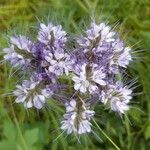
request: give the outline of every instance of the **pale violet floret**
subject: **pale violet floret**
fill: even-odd
[[[92,72],[93,70],[92,74],[93,72],[92,78],[91,76],[92,81],[93,81],[98,84],[104,86],[106,85],[106,81],[104,80],[106,76],[106,74],[101,71],[103,70],[99,69],[95,69],[95,71],[93,68]]]
[[[96,69],[91,68],[91,72],[89,72],[90,71],[86,69],[86,64],[84,64],[81,66],[81,70],[79,74],[78,75],[74,75],[72,79],[74,82],[74,88],[75,90],[79,90],[80,92],[84,93],[88,91],[91,93],[94,93],[95,91],[95,94],[98,89],[97,85],[96,84],[96,83],[102,86],[105,86],[106,84],[105,79],[104,81],[105,77],[105,73],[104,73],[99,69],[96,70]],[[87,75],[87,71],[89,74],[90,75]]]
[[[116,34],[115,32],[111,31],[111,28],[104,23],[96,24],[94,21],[93,23],[92,21],[91,26],[86,32],[86,37],[82,37],[77,40],[78,44],[86,49],[84,49],[85,52],[90,50],[89,46],[90,47],[93,47],[94,48],[93,42],[94,43],[96,44],[96,47],[101,46],[103,42],[110,42],[115,41],[114,35]]]
[[[113,46],[114,51],[112,56],[110,60],[110,66],[113,67],[116,65],[119,66],[126,68],[127,68],[127,67],[129,63],[132,59],[131,52],[131,48],[129,47],[124,47],[123,42],[119,40],[117,40],[113,43],[112,47]]]
[[[43,93],[41,94],[47,98],[51,98],[54,93],[55,85],[54,88],[52,85],[51,87],[47,86],[43,89],[42,89],[41,93]],[[53,88],[53,91],[52,89]]]
[[[18,36],[14,36],[10,38],[10,43],[15,46],[21,50],[25,50],[26,51],[31,52],[31,49],[33,44],[27,37],[20,35]]]
[[[12,37],[10,39],[11,46],[8,48],[4,48],[4,50],[3,50],[5,54],[4,57],[5,60],[10,61],[10,62],[14,67],[19,66],[24,67],[22,66],[27,66],[31,60],[32,58],[31,50],[32,48],[33,43],[27,38],[25,36],[21,36],[22,35],[18,36]]]
[[[119,114],[123,114],[127,111],[129,110],[129,103],[132,98],[132,90],[127,87],[128,86],[123,86],[123,84],[122,83],[118,81],[115,85],[110,85],[106,92],[101,93],[104,95],[101,97],[100,98],[101,102],[105,103],[103,104],[109,103],[112,110],[118,112]]]
[[[44,105],[46,101],[46,97],[48,97],[48,93],[47,93],[46,89],[42,89],[38,86],[40,86],[40,82],[38,81],[34,82],[36,81],[30,80],[24,80],[22,84],[23,85],[16,85],[17,89],[13,92],[16,97],[17,97],[15,101],[17,103],[23,103],[24,105],[24,107],[29,108],[34,107],[38,109],[41,109]]]
[[[131,48],[129,47],[125,47],[127,48],[124,48],[123,52],[118,59],[118,65],[122,67],[127,68],[127,66],[132,59],[130,52],[131,52]]]
[[[66,32],[62,30],[62,26],[61,25],[55,26],[51,23],[48,23],[48,25],[46,25],[42,23],[40,25],[40,30],[38,34],[38,40],[43,43],[47,45],[58,47],[64,46],[63,44],[65,43],[67,39],[66,36]]]
[[[80,108],[76,105],[78,105],[76,101],[74,100],[72,100],[68,103],[66,103],[66,113],[64,114],[64,118],[61,122],[61,129],[67,132],[67,134],[75,133],[82,134],[91,132],[91,126],[92,124],[90,122],[91,118],[94,116],[95,112],[88,109],[90,108],[86,107],[85,103],[80,103]],[[78,110],[79,109],[81,110]]]
[[[48,52],[46,56],[45,54],[45,59],[48,63],[48,68],[47,72],[53,73],[58,76],[64,74],[62,73],[67,73],[68,71],[67,67],[66,66],[65,60],[66,58],[66,54],[64,53],[58,53],[56,52],[53,54],[49,52]]]
[[[107,42],[114,41],[114,37],[113,37],[115,34],[115,32],[112,32],[110,27],[105,24],[106,23],[101,23],[98,25],[94,22],[91,23],[91,28],[85,32],[87,33],[89,39],[92,40],[100,36],[100,42],[103,42],[105,40]]]
[[[124,114],[125,112],[129,110],[129,104],[128,106],[129,101],[128,100],[120,101],[120,99],[116,97],[114,98],[112,98],[111,103],[111,109],[114,111],[119,113],[120,114]]]
[[[57,76],[62,75],[63,75],[65,66],[65,62],[63,61],[58,61],[54,60],[52,61],[51,62],[51,66],[49,66],[48,71],[57,75]]]
[[[14,45],[12,45],[8,48],[4,48],[3,50],[5,54],[4,57],[5,60],[10,62],[12,66],[16,67],[19,66],[24,66],[26,64],[26,60],[24,60],[23,56],[15,52],[14,47]]]

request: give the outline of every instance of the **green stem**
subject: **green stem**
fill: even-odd
[[[120,149],[109,137],[100,127],[96,122],[94,118],[93,121],[97,127],[101,132],[112,144],[117,150],[121,150]]]
[[[23,150],[28,150],[28,148],[22,134],[21,130],[19,126],[19,124],[16,117],[14,110],[12,106],[12,103],[11,105],[10,103],[12,112],[14,119],[14,121],[16,125],[18,132],[22,145]]]

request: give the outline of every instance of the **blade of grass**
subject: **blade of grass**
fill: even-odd
[[[117,150],[121,150],[120,149],[110,138],[100,127],[95,120],[94,118],[93,121],[96,126],[103,135],[108,139]]]

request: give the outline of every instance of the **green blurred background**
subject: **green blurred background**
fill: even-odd
[[[39,21],[51,21],[57,24],[62,24],[63,28],[72,36],[78,34],[89,25],[91,17],[97,20],[103,20],[114,26],[117,22],[119,31],[122,35],[128,45],[132,46],[135,51],[137,50],[135,63],[132,63],[128,72],[130,77],[138,79],[137,87],[135,92],[142,92],[142,94],[134,97],[131,103],[133,107],[131,108],[126,117],[122,119],[114,113],[109,113],[100,106],[96,108],[97,115],[95,115],[95,120],[107,135],[119,146],[121,150],[146,150],[150,149],[150,56],[149,52],[150,44],[150,0],[0,0],[0,49],[2,55],[2,49],[8,45],[8,35],[16,34],[17,33],[29,35],[35,37]],[[19,80],[21,76],[17,71],[13,74],[14,70],[7,63],[1,63],[0,68],[0,150],[71,150],[78,149],[89,150],[115,150],[113,146],[94,125],[93,128],[95,134],[84,135],[80,137],[80,142],[73,136],[63,134],[59,136],[62,132],[59,128],[62,115],[64,110],[59,104],[50,102],[48,109],[44,109],[38,112],[33,109],[26,111],[22,105],[14,104],[14,97],[10,95],[16,84]],[[4,58],[1,54],[1,60]]]

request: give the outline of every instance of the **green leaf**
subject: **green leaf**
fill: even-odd
[[[13,123],[9,121],[5,121],[4,124],[4,134],[7,138],[7,139],[12,141],[16,139],[16,135],[17,133],[16,129]]]
[[[24,136],[26,143],[28,146],[29,147],[34,147],[34,145],[37,141],[38,143],[39,137],[39,129],[37,128],[33,128],[35,129],[30,129],[26,131],[25,132]]]
[[[16,142],[16,138],[17,132],[15,127],[13,123],[12,122],[7,120],[7,121],[4,122],[3,127],[3,133],[6,138],[7,139],[2,140],[0,143],[0,150],[7,150],[11,149],[12,150],[16,150],[16,144],[17,146]]]
[[[145,138],[147,141],[150,137],[150,125],[145,129],[144,134]]]
[[[16,150],[16,146],[15,143],[10,143],[10,141],[4,140],[0,142],[0,150]]]

